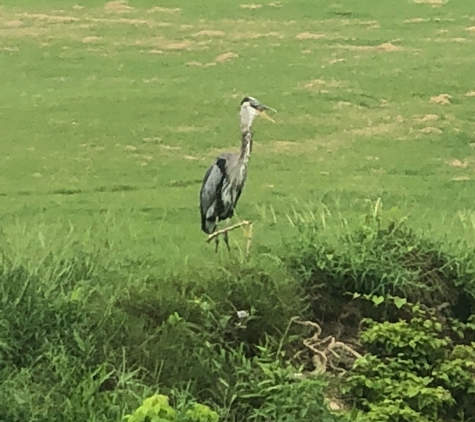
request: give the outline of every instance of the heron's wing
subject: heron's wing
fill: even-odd
[[[225,171],[225,159],[218,157],[215,163],[206,171],[200,193],[200,207],[202,220],[204,220],[212,215],[217,215],[217,208],[220,201],[222,185],[226,176]]]

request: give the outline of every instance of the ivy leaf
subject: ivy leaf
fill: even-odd
[[[405,298],[395,297],[394,299],[394,303],[397,308],[400,309],[403,305],[407,303],[407,300]]]
[[[382,296],[373,296],[372,299],[373,303],[377,306],[381,304],[384,301],[384,297]]]

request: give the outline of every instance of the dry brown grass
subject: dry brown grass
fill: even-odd
[[[149,13],[165,13],[172,14],[181,12],[181,9],[179,8],[170,8],[155,6],[148,10]]]
[[[416,122],[421,123],[431,122],[439,120],[439,116],[434,114],[427,114],[423,116],[415,116],[414,119]]]
[[[414,3],[419,4],[427,4],[432,6],[433,7],[438,7],[443,6],[446,2],[446,0],[413,0]]]
[[[215,30],[202,30],[196,33],[192,35],[195,37],[221,37],[225,36],[225,33],[223,31]]]
[[[441,94],[437,96],[435,96],[430,98],[430,102],[434,104],[445,105],[451,104],[450,103],[450,99],[453,97],[451,95],[447,94]]]
[[[105,4],[104,9],[106,12],[119,13],[127,13],[134,9],[130,6],[127,1],[123,0],[115,0],[109,2]]]
[[[215,61],[219,63],[228,62],[238,57],[238,54],[233,52],[227,52],[222,54],[221,54],[216,57]]]
[[[324,34],[317,34],[308,32],[305,32],[298,34],[295,38],[299,40],[315,40],[324,38],[328,37]]]
[[[241,4],[240,7],[242,9],[258,9],[262,8],[262,5],[260,4]]]

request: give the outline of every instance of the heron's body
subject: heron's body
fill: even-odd
[[[252,149],[253,137],[251,129],[254,118],[259,115],[263,115],[272,121],[263,111],[270,108],[251,97],[245,97],[241,103],[240,119],[241,135],[241,152],[233,153],[228,152],[220,154],[210,168],[206,171],[200,193],[201,230],[211,236],[216,230],[218,222],[232,218],[236,207],[242,193],[247,177],[247,169]],[[223,230],[226,244],[229,250],[227,231]],[[216,250],[219,242],[215,233],[216,245]]]
[[[252,145],[252,134],[249,130],[242,134],[242,147],[240,153],[221,153],[213,164],[205,174],[200,194],[201,226],[202,230],[208,234],[212,234],[215,230],[218,222],[232,218],[246,181],[247,173],[247,166],[249,162]]]

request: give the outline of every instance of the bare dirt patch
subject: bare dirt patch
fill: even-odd
[[[202,30],[192,35],[195,37],[222,37],[226,34],[222,31],[216,30]]]
[[[326,38],[326,35],[324,34],[317,34],[308,32],[304,32],[299,34],[295,37],[295,38],[299,40],[315,40],[319,39]]]
[[[238,57],[238,54],[237,54],[233,52],[228,52],[217,56],[215,60],[215,61],[219,63],[228,62]]]
[[[434,104],[445,105],[451,104],[450,103],[450,99],[453,97],[451,95],[447,94],[441,94],[437,96],[435,96],[430,98],[430,102]]]
[[[105,11],[115,13],[127,13],[134,9],[124,0],[115,0],[109,2],[105,4],[104,9]]]

